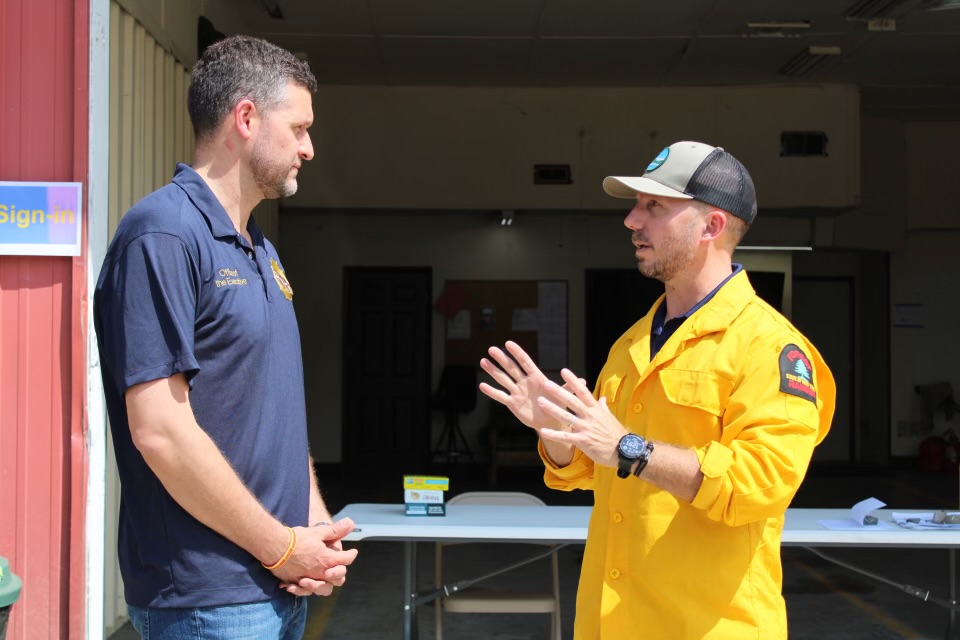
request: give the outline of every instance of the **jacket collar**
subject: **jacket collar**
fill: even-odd
[[[651,361],[650,354],[650,335],[654,315],[657,309],[665,300],[665,295],[661,295],[638,325],[630,339],[632,343],[628,349],[634,365],[641,374],[641,380],[657,367],[670,361],[679,355],[686,341],[696,339],[720,331],[725,330],[755,296],[755,291],[750,283],[745,270],[741,269],[724,284],[720,288],[707,303],[695,311],[676,331],[667,341],[656,356]]]

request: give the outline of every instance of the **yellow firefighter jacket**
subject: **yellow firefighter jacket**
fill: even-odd
[[[611,410],[626,428],[648,439],[691,448],[697,453],[704,479],[692,505],[637,477],[617,478],[615,468],[597,466],[577,449],[571,464],[558,469],[543,452],[546,484],[554,489],[593,489],[595,497],[579,585],[574,636],[576,640],[679,639],[771,640],[788,637],[779,548],[785,511],[804,477],[815,446],[827,435],[834,410],[836,390],[832,375],[815,347],[775,310],[757,296],[742,270],[723,285],[712,299],[694,313],[674,332],[651,362],[649,345],[652,317],[663,298],[613,345],[594,392],[605,397]]]

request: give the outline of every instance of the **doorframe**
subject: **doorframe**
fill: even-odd
[[[851,275],[837,276],[808,276],[794,275],[793,282],[844,282],[850,285],[850,294],[848,298],[849,324],[848,330],[851,337],[848,347],[848,352],[850,375],[849,385],[850,397],[849,454],[846,462],[854,462],[858,459],[857,448],[858,426],[857,420],[859,400],[856,356],[859,337],[857,330],[857,282],[855,277]],[[837,396],[843,391],[838,388]]]
[[[344,383],[341,387],[341,463],[344,471],[348,474],[355,470],[359,473],[362,469],[350,450],[350,436],[348,432],[347,412],[349,393],[347,382],[348,378],[348,368],[347,333],[349,329],[349,292],[348,281],[351,273],[389,272],[394,273],[419,273],[426,277],[428,303],[432,311],[433,291],[433,268],[428,266],[423,267],[359,266],[344,265],[342,269],[342,290],[341,307],[342,313],[341,346],[341,378]],[[425,379],[423,391],[427,409],[427,421],[425,425],[423,438],[426,446],[422,453],[423,457],[421,466],[429,464],[432,450],[432,411],[429,406],[432,394],[433,368],[433,320],[432,313],[427,313],[427,322],[426,360],[428,370]]]

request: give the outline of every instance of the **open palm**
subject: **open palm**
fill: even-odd
[[[516,343],[509,341],[505,344],[508,354],[496,347],[491,347],[488,352],[493,361],[485,358],[481,359],[480,366],[503,388],[498,388],[482,382],[479,387],[484,394],[508,408],[523,424],[535,429],[547,428],[556,429],[562,427],[558,421],[539,406],[538,398],[544,394],[544,385],[548,382],[547,378],[523,349]]]

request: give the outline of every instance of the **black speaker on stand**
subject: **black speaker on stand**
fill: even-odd
[[[442,411],[444,416],[444,428],[433,451],[433,458],[445,457],[447,464],[458,461],[463,455],[468,456],[471,462],[475,461],[472,451],[460,428],[459,419],[460,415],[473,411],[476,406],[478,393],[475,367],[463,365],[449,365],[444,368],[431,404],[435,410]]]

